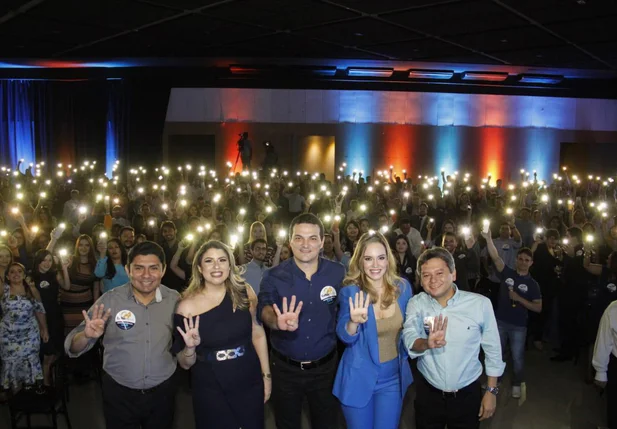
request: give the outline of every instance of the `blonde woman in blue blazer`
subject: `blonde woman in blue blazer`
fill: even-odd
[[[409,282],[398,277],[396,261],[385,237],[380,233],[371,233],[362,235],[350,262],[349,271],[340,292],[337,326],[337,335],[346,346],[335,379],[333,393],[340,400],[348,429],[398,429],[403,398],[413,379],[407,359],[408,355],[401,337],[407,304],[413,295]]]

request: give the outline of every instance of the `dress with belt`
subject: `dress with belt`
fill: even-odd
[[[252,342],[252,318],[248,309],[234,311],[231,297],[227,293],[220,305],[200,315],[199,327],[201,342],[196,349],[197,356],[196,362],[191,368],[195,420],[197,429],[229,429],[233,428],[254,429],[264,429],[264,388],[260,363]],[[174,329],[173,353],[181,353],[185,346],[182,336]],[[174,318],[174,326],[184,328],[184,316],[175,313]]]

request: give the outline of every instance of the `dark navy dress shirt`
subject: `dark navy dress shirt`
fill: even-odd
[[[345,274],[345,268],[339,263],[320,258],[317,272],[308,280],[302,270],[296,265],[294,258],[290,258],[279,265],[264,272],[260,287],[258,309],[257,314],[260,321],[263,307],[275,304],[283,311],[282,301],[285,296],[289,306],[292,295],[296,295],[296,303],[302,301],[303,305],[299,318],[298,330],[292,332],[275,330],[271,331],[271,343],[273,348],[287,357],[299,361],[311,361],[320,359],[332,351],[336,346],[336,315],[338,296]]]

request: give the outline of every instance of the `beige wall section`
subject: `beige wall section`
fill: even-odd
[[[308,136],[300,139],[298,147],[299,153],[299,169],[306,172],[321,171],[326,172],[326,178],[329,180],[334,180],[335,162],[335,140],[334,136]]]

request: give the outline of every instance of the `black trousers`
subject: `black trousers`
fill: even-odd
[[[611,352],[607,376],[608,380],[605,392],[607,400],[607,421],[609,429],[617,429],[617,407],[614,405],[617,404],[617,359]]]
[[[142,393],[141,391],[133,390],[119,384],[108,374],[103,373],[102,388],[105,420],[107,429],[171,429],[173,425],[175,405],[176,384],[173,376],[159,385],[154,390]]]
[[[416,429],[444,429],[447,425],[447,429],[478,429],[480,424],[478,415],[482,399],[482,389],[479,381],[477,380],[454,394],[444,394],[432,386],[420,375],[416,380],[416,387],[417,391],[415,401]]]
[[[564,291],[558,299],[559,319],[559,332],[561,340],[561,354],[568,356],[573,356],[578,355],[579,343],[582,333],[581,327],[579,321],[581,310],[581,302],[570,293]]]
[[[277,429],[297,429],[301,427],[301,420],[302,406],[305,395],[308,400],[310,413],[311,427],[318,429],[337,429],[340,410],[339,403],[332,393],[333,386],[338,360],[337,355],[322,366],[311,369],[303,370],[285,362],[270,353],[270,358],[272,374],[272,401]]]

